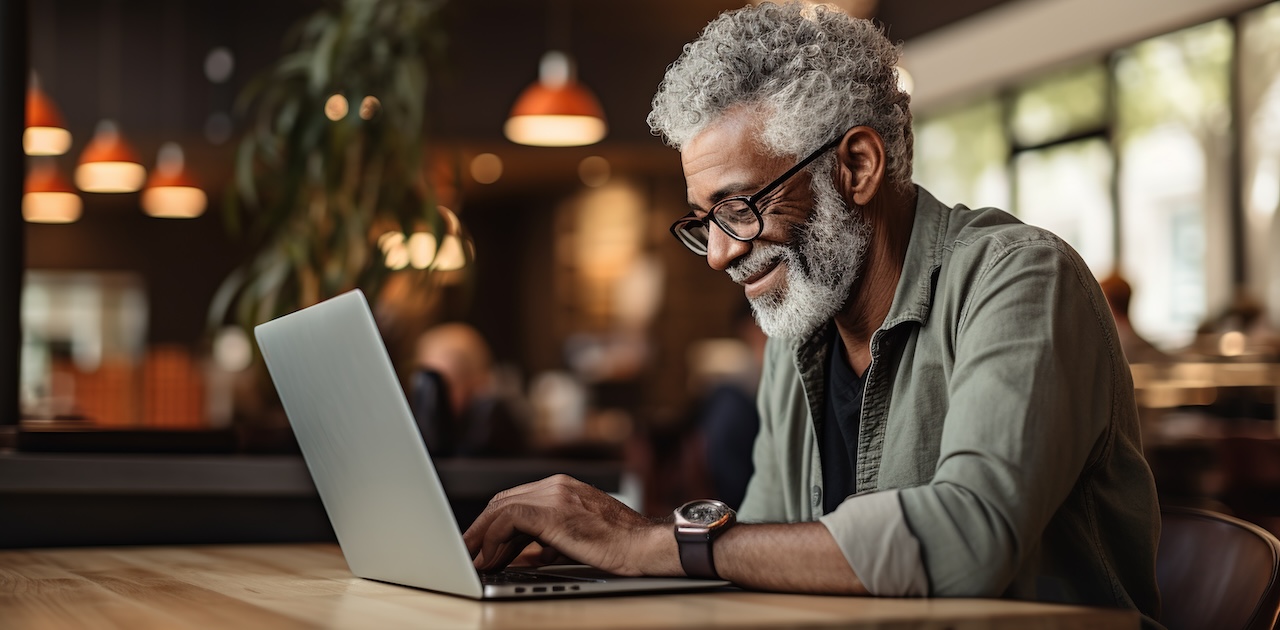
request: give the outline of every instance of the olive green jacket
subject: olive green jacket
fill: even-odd
[[[822,515],[822,471],[817,440],[824,411],[824,378],[830,328],[806,340],[770,339],[758,399],[762,422],[754,451],[755,471],[739,514],[742,521],[774,522],[823,521],[866,586],[877,595],[999,596],[1136,608],[1154,619],[1159,611],[1154,559],[1159,535],[1159,513],[1153,478],[1143,456],[1131,376],[1099,285],[1078,255],[1059,238],[994,209],[947,208],[919,186],[913,230],[890,312],[873,336],[860,425],[855,477],[857,492],[831,514]]]

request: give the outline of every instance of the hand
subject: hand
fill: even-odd
[[[485,571],[498,570],[508,565],[533,540],[577,561],[620,575],[682,575],[672,525],[651,521],[596,488],[565,475],[557,475],[497,494],[463,536],[477,569]]]
[[[573,559],[565,557],[552,547],[544,546],[537,542],[532,542],[519,553],[509,566],[516,567],[534,568],[554,564],[578,564]]]

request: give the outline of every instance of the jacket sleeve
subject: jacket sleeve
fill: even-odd
[[[899,497],[906,520],[919,543],[932,596],[998,596],[1007,589],[1027,554],[1034,553],[1047,524],[1087,468],[1098,461],[1108,442],[1116,407],[1116,371],[1123,368],[1110,317],[1093,277],[1080,260],[1061,240],[1048,236],[1011,245],[983,268],[970,271],[979,275],[959,312],[953,339],[954,362],[947,393],[949,400],[934,477],[928,485],[900,490]]]

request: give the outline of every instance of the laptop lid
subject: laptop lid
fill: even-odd
[[[478,598],[482,595],[481,583],[459,533],[452,510],[422,440],[363,293],[356,290],[255,327],[255,336],[349,567],[357,576]]]
[[[539,578],[573,580],[567,585],[482,583],[466,549],[451,508],[363,293],[355,290],[255,327],[255,336],[348,565],[356,576],[475,598],[539,597],[707,589],[729,584],[723,580],[612,576],[587,568],[546,567],[537,571]]]

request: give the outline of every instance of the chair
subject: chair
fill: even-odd
[[[1280,541],[1264,529],[1236,518],[1205,510],[1177,507],[1162,507],[1162,532],[1156,561],[1157,579],[1162,595],[1162,622],[1169,630],[1214,628],[1249,630],[1270,630],[1275,624],[1280,608]]]

